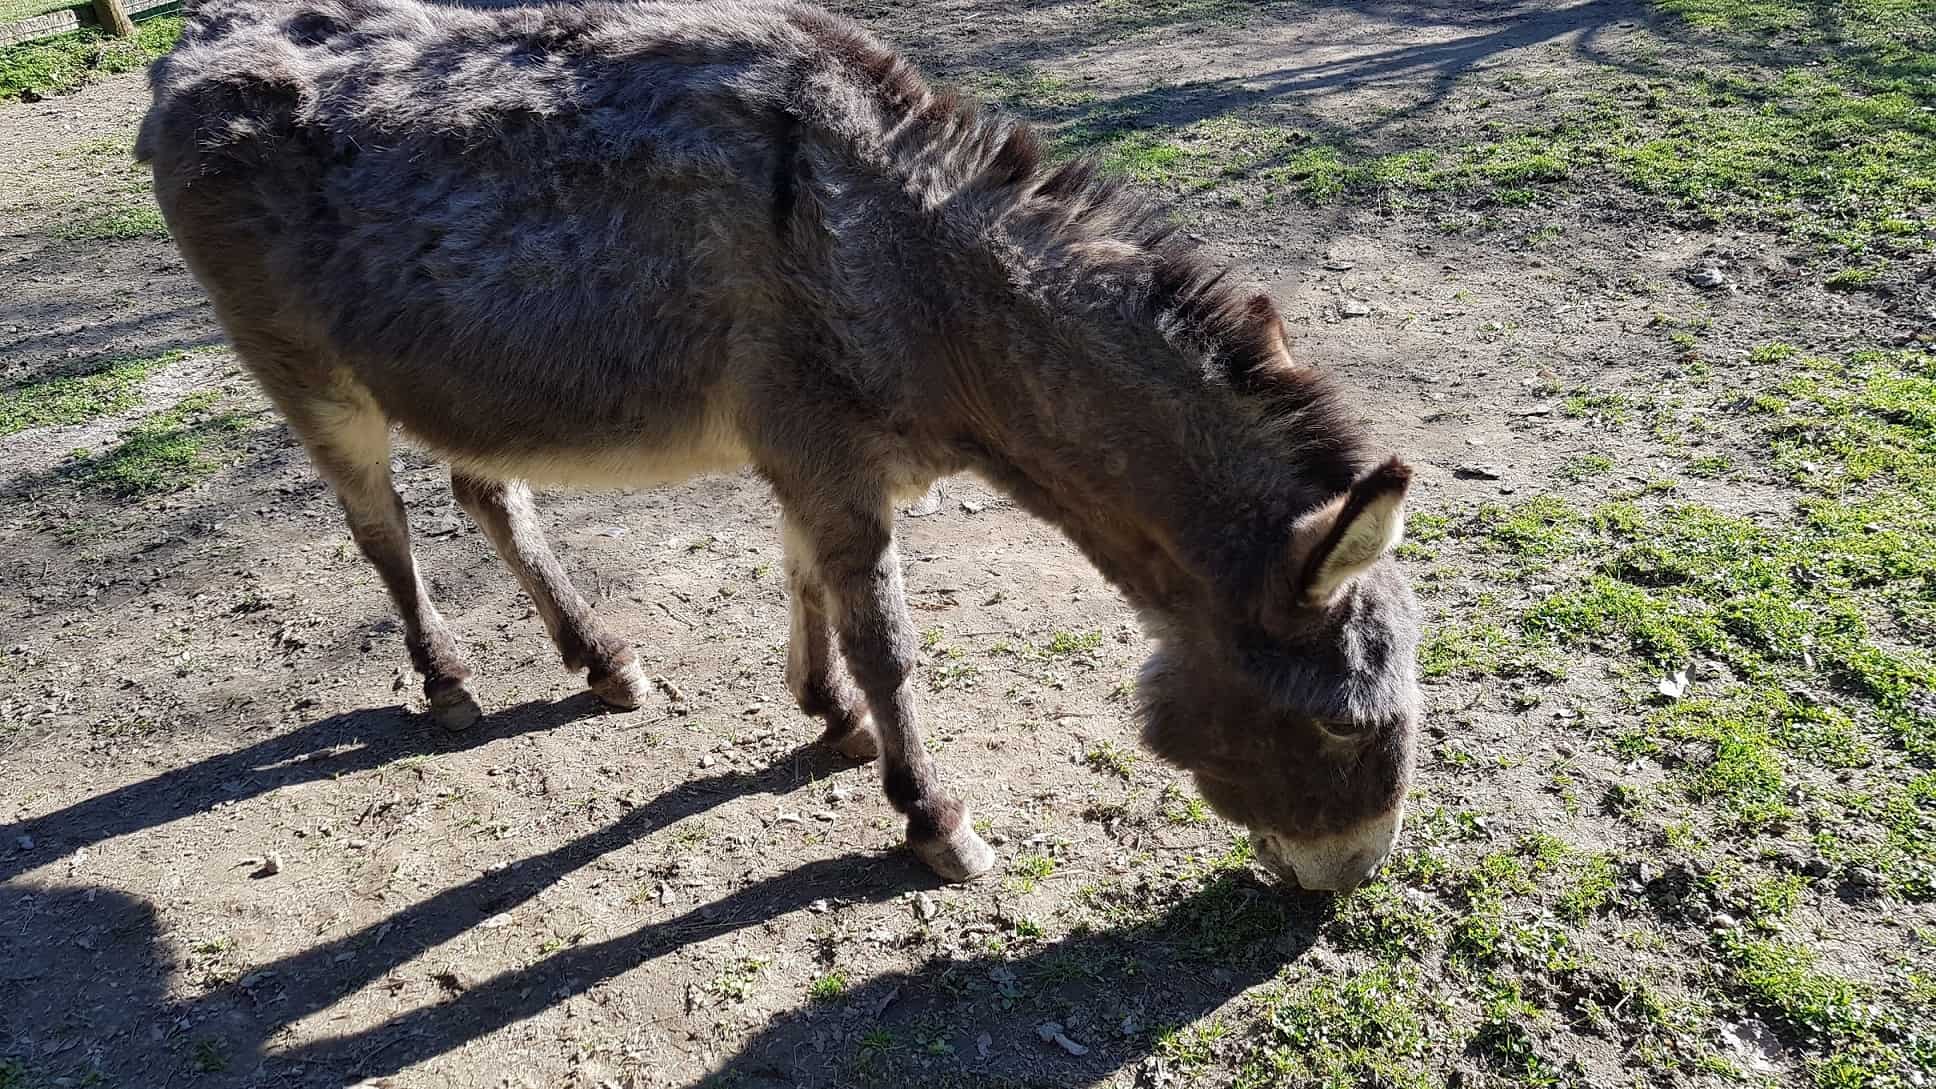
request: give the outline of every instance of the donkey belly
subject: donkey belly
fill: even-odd
[[[494,479],[520,479],[543,485],[588,488],[643,486],[740,469],[748,460],[732,398],[725,388],[690,390],[644,381],[586,397],[560,368],[523,373],[517,382],[479,381],[466,375],[435,383],[441,395],[424,396],[429,390],[409,389],[412,369],[391,366],[370,373],[364,381],[387,416],[457,467]]]
[[[701,475],[732,472],[745,467],[750,457],[728,420],[705,418],[673,433],[641,433],[628,442],[508,449],[456,449],[434,441],[430,444],[449,459],[454,466],[488,478],[525,480],[537,485],[590,489],[637,487],[682,481]],[[406,424],[405,429],[415,435],[417,429]]]

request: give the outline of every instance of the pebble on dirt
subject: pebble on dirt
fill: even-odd
[[[1087,1054],[1089,1049],[1066,1036],[1062,1024],[1055,1022],[1047,1022],[1037,1027],[1037,1033],[1044,1042],[1056,1044],[1073,1056],[1079,1057]]]
[[[1718,268],[1711,266],[1703,266],[1690,271],[1687,275],[1688,282],[1696,287],[1708,290],[1715,290],[1725,287],[1728,282],[1724,273]]]

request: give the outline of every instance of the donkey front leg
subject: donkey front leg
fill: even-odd
[[[908,842],[918,857],[945,880],[968,881],[989,871],[995,862],[994,852],[975,834],[966,805],[944,792],[919,735],[913,673],[917,637],[904,600],[901,572],[891,530],[891,509],[884,504],[877,515],[845,509],[794,513],[815,560],[815,574],[832,609],[846,663],[866,698],[878,736],[885,790],[891,803],[908,818]]]
[[[861,694],[854,688],[839,659],[826,591],[818,579],[810,543],[791,518],[783,518],[782,532],[791,621],[785,676],[789,688],[802,712],[826,722],[821,740],[849,759],[868,763],[880,754],[880,745]]]
[[[589,688],[604,702],[622,708],[636,708],[644,702],[650,689],[630,644],[608,632],[570,581],[546,540],[524,482],[490,480],[452,469],[452,485],[455,496],[475,520],[532,599],[568,670],[586,669]]]
[[[330,400],[301,400],[284,397],[285,413],[320,472],[333,489],[357,545],[377,571],[392,596],[403,623],[407,650],[417,672],[423,677],[424,691],[433,719],[448,730],[469,728],[480,716],[480,708],[463,682],[470,676],[448,628],[422,584],[412,554],[405,506],[393,487],[389,463],[389,423],[372,405]]]

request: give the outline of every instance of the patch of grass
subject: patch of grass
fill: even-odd
[[[0,436],[43,426],[68,426],[135,407],[139,403],[138,390],[142,381],[154,372],[188,357],[186,351],[174,351],[151,357],[109,359],[86,371],[28,382],[0,392]]]
[[[1730,938],[1721,942],[1728,990],[1773,1022],[1784,1034],[1811,1052],[1810,1071],[1819,1086],[1891,1084],[1893,1074],[1913,1061],[1927,1071],[1936,1063],[1936,1035],[1926,1023],[1906,1022],[1899,1012],[1877,1003],[1872,989],[1818,968],[1816,955],[1804,945],[1774,941]]]
[[[159,238],[168,236],[167,226],[159,210],[144,191],[131,203],[119,205],[86,205],[55,226],[53,234],[70,241],[124,241],[142,238]]]
[[[1526,1001],[1517,986],[1508,983],[1496,985],[1482,1007],[1482,1018],[1468,1045],[1468,1050],[1492,1068],[1513,1081],[1526,1085],[1549,1086],[1559,1083],[1559,1072],[1551,1061],[1543,1056],[1531,1027],[1539,1018],[1539,1011]]]
[[[1420,674],[1427,679],[1476,679],[1484,677],[1527,678],[1554,680],[1565,677],[1564,666],[1543,643],[1510,633],[1496,623],[1483,620],[1467,623],[1454,623],[1435,626],[1429,633],[1420,651]]]
[[[1038,883],[1053,875],[1056,871],[1058,865],[1055,859],[1047,854],[1031,853],[1018,858],[1011,864],[1010,871],[1017,885],[1024,891],[1032,891]]]
[[[204,1038],[196,1041],[193,1046],[191,1059],[194,1069],[201,1073],[219,1073],[227,1071],[230,1065],[226,1050],[219,1041]]]
[[[117,496],[132,497],[180,490],[210,475],[226,464],[234,445],[234,437],[245,429],[245,418],[238,412],[216,411],[220,393],[207,390],[184,399],[174,407],[144,420],[124,434],[116,446],[98,455],[87,455],[60,470],[60,474],[91,490]]]
[[[1794,45],[1830,62],[1803,67],[1745,50],[1741,63],[1695,69],[1641,67],[1641,78],[1615,77],[1566,89],[1558,120],[1462,146],[1380,152],[1331,144],[1304,148],[1279,171],[1295,193],[1316,203],[1350,199],[1390,202],[1437,192],[1508,206],[1538,203],[1565,184],[1610,181],[1690,222],[1738,224],[1773,229],[1837,247],[1927,249],[1917,228],[1936,191],[1936,60],[1927,43],[1936,31],[1936,13],[1909,0],[1868,0],[1864,8],[1890,7],[1889,19],[1827,13],[1843,6],[1778,2]],[[1664,7],[1716,29],[1762,21],[1714,14],[1730,0],[1659,0]]]
[[[99,77],[142,68],[171,49],[181,34],[182,20],[175,16],[163,16],[141,22],[133,39],[117,40],[91,28],[47,40],[0,48],[0,103],[67,93]]]
[[[1585,858],[1572,868],[1563,891],[1555,905],[1555,910],[1560,917],[1577,926],[1607,909],[1614,902],[1617,886],[1613,857],[1603,854],[1597,854]]]
[[[1723,476],[1732,471],[1734,467],[1733,459],[1726,455],[1707,455],[1690,460],[1684,467],[1684,471],[1690,476],[1702,478],[1715,478]]]
[[[1386,882],[1377,882],[1362,887],[1343,899],[1333,930],[1336,940],[1345,947],[1363,950],[1389,962],[1417,958],[1438,938],[1438,927],[1426,907],[1407,899],[1403,889]]]
[[[1091,746],[1084,756],[1084,764],[1097,773],[1112,775],[1126,782],[1130,780],[1139,755],[1133,751],[1125,749],[1106,739]]]
[[[1261,1016],[1262,1038],[1240,1068],[1233,1085],[1247,1089],[1293,1084],[1340,1086],[1376,1085],[1393,1089],[1423,1089],[1436,1083],[1428,1057],[1427,1018],[1434,1016],[1438,1003],[1413,973],[1390,966],[1347,975],[1326,975],[1306,983],[1274,985],[1261,991],[1256,1000]]]
[[[831,1002],[845,994],[849,985],[844,974],[834,971],[815,978],[809,985],[808,995],[811,1000],[817,1002]]]
[[[1164,818],[1174,824],[1195,826],[1208,823],[1211,819],[1211,813],[1207,805],[1201,798],[1186,794],[1173,783],[1165,788],[1160,804]]]
[[[1056,134],[1056,148],[1067,153],[1087,152],[1098,156],[1104,168],[1141,184],[1185,192],[1201,192],[1260,173],[1307,139],[1304,133],[1232,115],[1216,116],[1181,127],[1145,126],[1138,118],[1103,115],[1072,124]]]
[[[1218,1060],[1221,1048],[1231,1037],[1230,1025],[1219,1017],[1211,1017],[1188,1026],[1168,1028],[1157,1032],[1155,1039],[1155,1051],[1186,1074],[1203,1068]]]
[[[710,988],[713,994],[721,999],[741,1003],[751,996],[769,961],[765,959],[746,957],[738,960],[722,968],[711,981]]]
[[[992,71],[973,80],[973,87],[978,94],[1002,103],[1021,112],[1033,114],[1091,103],[1098,98],[1095,94],[1078,86],[1075,81],[1025,65],[1015,69]]]
[[[1047,656],[1057,658],[1069,658],[1093,653],[1101,648],[1104,639],[1100,632],[1091,632],[1075,633],[1058,631],[1054,633],[1041,650]]]
[[[1568,459],[1560,466],[1560,475],[1571,482],[1579,483],[1612,472],[1614,465],[1612,459],[1600,454],[1579,455]]]

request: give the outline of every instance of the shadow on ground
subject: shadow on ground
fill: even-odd
[[[607,940],[574,945],[485,980],[454,984],[445,999],[409,1009],[367,1029],[289,1046],[276,1043],[292,1025],[385,978],[495,915],[526,905],[559,880],[649,833],[748,794],[787,794],[846,765],[824,750],[804,746],[764,770],[713,775],[683,783],[597,830],[430,896],[370,925],[248,970],[194,998],[176,998],[179,966],[151,903],[111,888],[22,882],[24,866],[293,783],[375,767],[411,754],[472,746],[573,721],[597,708],[588,696],[511,708],[459,737],[429,733],[394,708],[343,715],[0,829],[1,843],[32,837],[34,849],[7,859],[0,900],[0,1046],[45,1075],[101,1073],[114,1083],[283,1084],[341,1085],[396,1073],[522,1021],[697,941],[776,920],[820,902],[865,904],[933,885],[933,879],[901,852],[816,860]],[[918,970],[877,977],[833,1002],[780,1014],[702,1084],[818,1085],[892,1071],[935,1054],[958,1056],[961,1077],[999,1076],[1002,1084],[1088,1085],[1149,1054],[1157,1027],[1187,1025],[1300,955],[1313,943],[1329,901],[1287,899],[1243,873],[1225,872],[1156,918],[1101,932],[1082,932],[1025,954],[937,958]],[[1014,1019],[1018,1005],[1051,1020],[1102,1001],[1129,1018],[1085,1026],[1095,1045],[1078,1057],[1029,1039],[977,1040],[978,1020]],[[1235,948],[1216,927],[1237,916],[1268,941]],[[860,1012],[871,1035],[850,1031]]]

